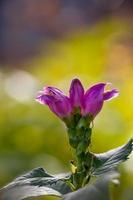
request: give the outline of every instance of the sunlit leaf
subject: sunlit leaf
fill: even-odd
[[[61,174],[53,176],[49,174],[42,168],[38,168],[33,170],[28,173],[21,176],[17,178],[12,182],[6,186],[0,191],[0,195],[2,200],[19,200],[24,199],[28,197],[39,196],[43,195],[47,195],[60,196],[69,192],[71,192],[71,190],[65,182],[69,177],[69,175],[67,174]]]
[[[111,170],[116,167],[116,166],[122,162],[126,161],[127,160],[129,155],[132,151],[133,147],[133,141],[131,138],[128,143],[122,146],[117,148],[104,153],[98,154],[94,154],[94,160],[93,164],[92,173],[94,175],[100,175],[105,173]]]
[[[110,200],[110,187],[109,187],[112,180],[117,179],[119,175],[117,172],[112,172],[108,174],[107,174],[102,177],[101,177],[93,184],[78,190],[76,192],[72,192],[63,196],[62,199],[65,200],[96,200]]]

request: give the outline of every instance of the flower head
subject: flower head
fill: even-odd
[[[69,93],[69,97],[66,96],[63,92],[58,89],[54,87],[44,87],[44,88],[39,94],[36,99],[36,100],[42,104],[44,104],[48,105],[51,110],[58,116],[61,118],[64,118],[73,115],[73,111],[75,111],[75,108],[81,108],[77,110],[79,111],[81,116],[90,116],[93,118],[101,111],[104,101],[106,101],[118,96],[119,92],[115,89],[107,91],[104,91],[107,84],[108,83],[100,83],[96,84],[91,87],[85,92],[83,87],[79,79],[73,79],[70,88]]]

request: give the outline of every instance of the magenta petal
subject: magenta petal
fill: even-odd
[[[81,107],[83,102],[84,93],[84,89],[79,79],[73,79],[71,84],[69,94],[70,92],[70,100],[73,107]]]
[[[115,89],[113,89],[113,90],[105,92],[103,95],[103,99],[106,100],[110,100],[118,96],[119,95],[119,91]]]
[[[88,89],[86,93],[85,92],[84,100],[84,104],[83,109],[82,111],[83,115],[87,115],[88,114],[94,117],[99,113],[103,105],[103,96],[104,90],[106,83],[101,83],[97,84]]]
[[[48,104],[53,101],[53,97],[51,96],[46,95],[42,94],[40,94],[36,97],[36,101],[42,104],[50,105]]]
[[[63,98],[65,96],[63,92],[57,88],[53,87],[44,87],[43,92],[44,94],[55,97],[57,99]]]
[[[58,116],[61,118],[69,116],[72,110],[71,103],[70,105],[70,101],[67,97],[61,100],[54,101],[48,105],[50,106],[49,107],[52,111],[53,112]]]
[[[61,118],[65,117],[69,115],[70,115],[70,114],[72,110],[71,104],[69,98],[64,95],[63,92],[56,88],[52,87],[44,87],[43,92],[42,90],[36,98],[36,101],[40,102],[39,103],[48,105],[52,112],[53,112],[58,116]]]
[[[86,91],[85,96],[87,98],[92,98],[92,100],[93,100],[97,98],[99,99],[103,99],[103,95],[104,89],[106,85],[106,83],[98,83],[100,84],[96,84],[94,85]]]

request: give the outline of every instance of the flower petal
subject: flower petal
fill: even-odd
[[[63,92],[57,88],[53,87],[44,87],[43,89],[43,93],[47,95],[55,97],[57,99],[59,99],[65,96]]]
[[[71,84],[69,94],[70,92],[70,100],[73,107],[80,107],[82,105],[83,101],[84,93],[84,89],[79,79],[73,79]]]
[[[115,89],[113,89],[113,90],[105,92],[103,95],[103,98],[105,101],[110,100],[118,96],[119,95],[119,91]]]
[[[88,114],[93,116],[94,117],[99,113],[103,105],[103,97],[104,89],[106,85],[106,83],[100,83],[95,85],[94,85],[90,88],[89,88],[85,94],[84,99],[84,105],[82,111],[83,115],[87,115]]]
[[[59,117],[61,118],[69,116],[71,113],[72,109],[70,101],[67,97],[61,100],[55,101],[49,104],[49,107],[51,110],[53,112]]]
[[[46,95],[42,93],[43,94],[39,94],[36,98],[36,101],[42,104],[50,105],[48,104],[52,102],[54,98],[52,96]]]
[[[70,101],[70,99],[63,94],[63,92],[58,89],[54,87],[44,87],[43,92],[42,90],[36,98],[36,101],[40,102],[39,103],[48,105],[52,112],[53,112],[58,116],[61,118],[70,115],[71,111],[72,111],[72,107]]]
[[[92,98],[92,100],[99,98],[97,99],[101,100],[99,99],[103,99],[103,95],[104,89],[106,85],[106,83],[98,83],[100,84],[96,84],[94,85],[86,91],[85,96],[87,98]]]

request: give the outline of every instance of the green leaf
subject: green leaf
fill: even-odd
[[[72,192],[68,194],[62,196],[62,200],[93,200],[111,200],[111,196],[110,185],[111,181],[116,180],[118,178],[119,174],[116,172],[111,172],[99,178],[96,182],[91,185],[85,187],[76,191],[77,192]]]
[[[92,171],[92,175],[97,175],[95,176],[103,174],[111,170],[116,167],[116,166],[122,162],[126,161],[127,160],[130,153],[132,152],[133,148],[133,141],[131,138],[128,143],[122,146],[117,148],[104,153],[98,154],[92,154],[94,157]]]
[[[66,183],[70,176],[69,174],[64,174],[54,175],[54,176],[49,174],[42,168],[38,168],[34,169],[28,173],[21,176],[17,178],[12,182],[0,190],[0,194],[1,200],[19,200],[24,199],[28,197],[36,196],[49,195],[62,197],[60,196],[62,195],[72,191],[71,190]]]

